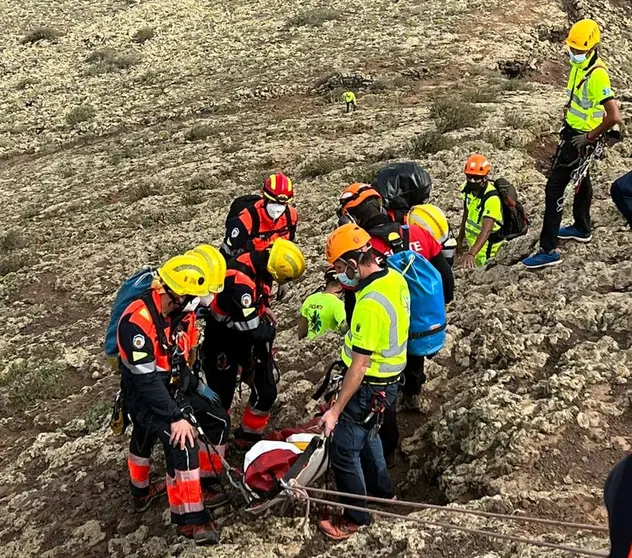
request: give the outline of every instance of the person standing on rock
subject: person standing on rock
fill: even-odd
[[[442,251],[442,247],[426,229],[416,226],[405,226],[393,221],[384,210],[382,196],[368,184],[354,183],[345,188],[340,197],[340,222],[351,220],[370,234],[372,251],[379,256],[379,263],[385,265],[386,258],[396,252],[409,249],[419,254],[428,260],[441,276],[445,304],[452,302],[454,295],[454,279],[451,267]],[[404,382],[401,388],[400,405],[402,410],[418,411],[420,406],[419,398],[422,387],[426,380],[424,369],[426,357],[408,354],[406,367],[403,373]],[[385,457],[389,466],[394,465],[399,436],[396,414],[396,406],[391,406],[385,414],[383,427],[380,432]],[[355,301],[354,293],[348,288],[345,292],[345,301],[348,314],[347,318],[350,323]]]
[[[352,109],[355,112],[357,109],[357,102],[355,93],[351,91],[346,91],[343,95],[343,99],[346,104],[346,111],[347,115]]]
[[[564,192],[574,173],[583,162],[588,150],[605,133],[621,122],[621,116],[610,82],[608,70],[597,49],[600,39],[599,25],[591,19],[583,19],[572,26],[566,40],[571,68],[566,93],[565,120],[558,149],[545,190],[545,212],[540,238],[540,251],[522,261],[529,270],[561,264],[561,257],[556,248],[559,239],[588,243],[592,239],[590,213],[593,191],[589,170],[576,188],[573,204],[574,224],[560,228],[564,203]]]
[[[609,520],[609,530],[611,545],[609,558],[632,558],[632,455],[628,455],[613,468],[607,479],[604,491],[604,498]]]
[[[491,172],[491,164],[485,155],[473,154],[467,159],[464,171],[466,178],[466,184],[462,187],[463,215],[457,239],[456,256],[460,264],[467,269],[471,269],[485,265],[487,261],[495,256],[502,245],[503,208],[500,196],[489,176]],[[468,243],[469,249],[463,256],[464,240]]]
[[[409,333],[410,293],[405,279],[399,272],[380,266],[371,248],[370,235],[357,225],[349,223],[338,228],[329,235],[326,246],[326,260],[335,267],[340,281],[355,290],[357,300],[349,330],[345,337],[341,358],[347,367],[339,394],[330,408],[321,418],[320,425],[326,437],[333,434],[330,448],[331,464],[339,491],[358,495],[359,499],[345,498],[343,503],[366,508],[366,501],[362,499],[369,491],[370,495],[386,498],[394,498],[395,494],[384,457],[380,437],[375,435],[386,409],[395,404],[400,376],[406,365],[406,351]],[[318,527],[328,537],[335,540],[346,540],[363,525],[370,525],[371,515],[367,512],[345,510],[344,515],[319,521]]]
[[[246,383],[251,387],[249,401],[243,412],[240,426],[234,433],[234,445],[243,449],[248,449],[262,438],[270,417],[270,412],[277,398],[277,379],[272,347],[276,335],[277,317],[269,305],[273,282],[281,285],[300,278],[305,270],[305,261],[301,250],[292,242],[278,237],[269,249],[245,253],[228,261],[225,288],[212,302],[206,323],[203,347],[203,366],[208,385],[220,398],[224,409],[231,408],[238,381]]]
[[[226,235],[220,250],[227,261],[244,253],[255,250],[262,251],[269,247],[278,237],[294,242],[298,221],[298,214],[296,208],[291,205],[294,199],[295,189],[292,180],[282,173],[275,173],[266,178],[261,191],[261,196],[242,196],[233,200],[226,224]],[[280,285],[277,294],[277,299],[282,300],[287,293],[287,285]],[[232,213],[236,213],[234,217],[230,217]]]
[[[217,544],[220,538],[206,510],[227,502],[225,496],[206,487],[202,482],[221,472],[221,459],[196,440],[197,432],[189,421],[189,413],[193,413],[212,443],[221,446],[228,434],[230,423],[229,415],[217,405],[211,405],[195,391],[188,392],[194,381],[188,367],[191,351],[197,342],[194,310],[202,297],[209,298],[223,286],[225,268],[221,254],[214,252],[223,265],[211,269],[203,254],[193,251],[170,259],[157,270],[157,278],[147,292],[127,306],[120,319],[117,332],[124,403],[133,423],[128,462],[134,506],[136,512],[146,511],[153,499],[165,492],[165,483],[150,483],[151,453],[156,440],[162,441],[166,460],[166,490],[171,512],[171,522],[176,525],[178,534],[194,539],[198,544]]]

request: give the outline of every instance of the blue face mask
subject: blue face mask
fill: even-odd
[[[354,276],[351,280],[346,273],[346,267],[345,272],[337,274],[337,278],[340,282],[343,285],[350,288],[356,288],[359,283],[360,279],[356,271],[354,272]],[[347,266],[348,268],[348,263]]]
[[[587,60],[587,53],[579,54],[577,55],[573,53],[573,52],[569,50],[569,56],[571,64],[581,64]]]

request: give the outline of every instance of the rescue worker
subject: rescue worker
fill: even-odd
[[[371,247],[369,234],[357,225],[349,223],[338,228],[329,235],[326,246],[326,260],[335,266],[340,281],[355,290],[357,299],[350,328],[345,338],[341,357],[347,368],[340,391],[335,401],[322,417],[320,423],[326,437],[333,434],[330,447],[330,457],[338,491],[357,494],[360,499],[344,498],[343,503],[366,508],[366,502],[360,498],[368,493],[377,497],[394,498],[395,494],[387,469],[379,436],[375,436],[385,409],[394,405],[397,395],[399,378],[406,365],[406,350],[409,332],[410,295],[405,278],[393,269],[381,267]],[[345,510],[344,516],[320,520],[318,527],[327,537],[337,540],[347,539],[362,526],[370,523],[371,516],[365,512]]]
[[[346,104],[346,113],[349,113],[352,108],[354,112],[357,110],[357,101],[355,93],[351,91],[346,91],[343,95],[343,99]]]
[[[442,247],[427,230],[417,226],[405,227],[391,220],[384,211],[380,194],[367,184],[355,183],[347,187],[340,197],[341,223],[348,217],[370,234],[372,250],[379,256],[379,262],[385,266],[385,258],[397,251],[411,249],[426,258],[441,275],[446,305],[454,299],[454,279],[451,267],[442,252]],[[400,406],[401,410],[418,410],[420,405],[419,398],[422,387],[426,380],[424,369],[426,357],[409,354],[403,376]],[[384,451],[389,466],[393,464],[399,440],[399,434],[396,417],[396,407],[391,407],[385,415],[383,427],[380,432]],[[345,296],[348,324],[355,302],[354,293],[346,289]]]
[[[574,171],[580,166],[589,146],[593,145],[602,135],[621,122],[621,117],[610,81],[608,70],[597,49],[600,39],[599,25],[591,19],[582,19],[572,26],[566,40],[571,68],[566,92],[567,100],[564,110],[564,122],[557,154],[545,190],[545,211],[540,240],[540,251],[524,260],[522,264],[531,269],[553,266],[561,263],[561,256],[556,250],[558,239],[587,243],[592,239],[590,213],[593,192],[590,174],[586,174],[575,193],[573,204],[573,225],[560,228],[564,201],[564,193]]]
[[[632,229],[632,171],[617,179],[613,184],[611,188],[611,196],[617,208],[626,220],[630,228]]]
[[[201,297],[209,298],[221,289],[224,281],[224,268],[220,264],[211,269],[202,255],[189,253],[169,260],[157,270],[157,278],[147,293],[130,303],[121,316],[117,331],[124,403],[133,425],[128,462],[135,511],[145,511],[153,499],[165,492],[165,483],[150,483],[151,451],[156,440],[162,441],[166,460],[166,489],[171,511],[171,522],[177,526],[178,534],[194,539],[198,544],[217,544],[219,536],[205,508],[225,503],[226,498],[201,483],[201,474],[210,481],[221,472],[221,460],[215,451],[209,455],[207,447],[202,448],[196,441],[196,431],[187,418],[193,413],[218,453],[222,452],[229,429],[229,417],[223,409],[200,397],[194,389],[189,389],[193,384],[188,366],[192,348],[198,342],[194,310]],[[218,251],[215,256],[223,261]]]
[[[345,306],[341,299],[342,287],[334,267],[329,267],[325,273],[325,286],[306,298],[300,310],[300,316],[298,324],[298,339],[300,340],[306,337],[311,340],[316,338],[330,331],[344,331],[346,326],[345,313]]]
[[[226,236],[220,250],[228,260],[245,252],[254,250],[261,251],[267,248],[278,238],[284,238],[294,242],[298,218],[297,210],[289,204],[294,200],[294,187],[292,181],[282,173],[277,173],[269,176],[265,181],[262,190],[262,198],[253,205],[242,210],[236,218],[228,223]]]
[[[610,473],[605,484],[604,495],[605,504],[608,512],[610,541],[611,545],[609,558],[631,558],[632,552],[632,455],[628,455],[615,466]]]
[[[208,386],[220,396],[224,409],[230,409],[238,380],[247,383],[251,390],[249,401],[244,411],[240,427],[234,432],[234,445],[246,449],[261,439],[270,417],[270,411],[277,397],[276,366],[271,352],[276,333],[277,318],[269,305],[273,281],[281,285],[301,277],[305,269],[304,255],[295,244],[285,239],[277,238],[269,249],[261,251],[247,252],[228,262],[225,289],[213,300],[206,323],[203,347],[203,364]]]
[[[468,243],[469,249],[461,258],[460,262],[463,267],[470,269],[484,265],[490,259],[495,257],[503,242],[502,237],[503,211],[500,196],[489,177],[492,168],[490,163],[484,155],[474,154],[467,159],[464,171],[466,176],[466,182],[462,189],[461,195],[464,205],[463,215],[457,239],[456,256],[462,256],[464,240]]]

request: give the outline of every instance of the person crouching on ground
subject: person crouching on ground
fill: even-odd
[[[325,273],[325,286],[307,297],[301,307],[298,325],[298,339],[300,340],[306,337],[311,340],[316,338],[330,331],[346,331],[345,305],[341,299],[342,287],[334,267],[329,267]]]
[[[355,224],[349,223],[338,228],[327,237],[326,256],[329,263],[334,265],[341,283],[355,289],[357,301],[353,313],[350,329],[346,335],[341,357],[347,368],[338,397],[321,419],[320,424],[326,436],[333,435],[331,443],[331,464],[339,491],[356,494],[359,498],[343,498],[343,503],[366,508],[366,501],[361,498],[368,493],[376,497],[393,498],[395,494],[388,472],[380,439],[376,434],[386,409],[395,404],[400,376],[406,365],[406,353],[409,331],[410,293],[404,277],[392,269],[380,267],[372,250],[369,234]],[[371,517],[368,512],[345,510],[344,515],[319,521],[318,527],[328,537],[335,540],[346,540],[362,526],[370,523]]]

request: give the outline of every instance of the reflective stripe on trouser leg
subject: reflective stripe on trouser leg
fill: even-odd
[[[189,514],[204,512],[204,506],[202,496],[202,490],[200,482],[200,469],[194,469],[189,471],[185,471],[175,470],[175,477],[166,474],[167,492],[172,518],[172,522],[178,524],[186,524],[192,522],[187,522],[185,517],[180,517]]]
[[[260,411],[253,408],[248,404],[244,410],[241,426],[244,432],[257,434],[261,434],[264,432],[270,417],[270,412]]]
[[[203,442],[198,440],[200,448],[198,453],[200,466],[200,476],[203,478],[217,478],[221,473],[223,469],[223,465],[220,456],[224,457],[226,445],[214,446],[214,448]]]
[[[149,486],[150,482],[150,476],[151,458],[145,458],[137,456],[129,452],[128,459],[128,468],[130,476],[131,485],[136,489],[140,489],[144,492]]]

